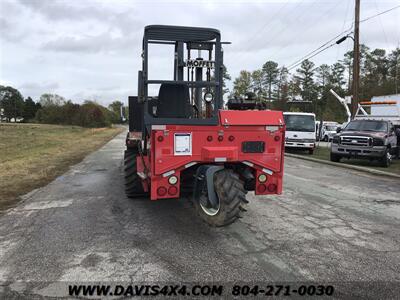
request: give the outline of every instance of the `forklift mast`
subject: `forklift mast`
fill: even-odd
[[[218,109],[222,108],[223,103],[222,96],[222,73],[223,57],[220,37],[220,33],[217,29],[157,25],[146,26],[143,39],[142,70],[138,72],[139,94],[139,102],[144,102],[144,122],[145,126],[161,124],[198,125],[218,125]],[[173,80],[148,79],[149,61],[149,48],[151,44],[174,46],[174,67]],[[189,100],[189,107],[175,116],[166,113],[158,108],[158,112],[148,108],[151,104],[149,99],[155,99],[149,95],[149,85],[161,85],[157,102],[163,102],[162,96],[167,95],[170,99],[175,98],[177,103],[168,103],[168,109],[180,111],[176,106],[185,106],[185,100]],[[184,98],[188,95],[185,87],[188,87],[189,99]],[[165,94],[161,93],[164,87]],[[182,87],[180,91],[177,85]]]

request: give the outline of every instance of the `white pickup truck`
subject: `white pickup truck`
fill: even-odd
[[[331,141],[333,137],[336,133],[339,126],[339,123],[331,121],[324,121],[322,127],[320,131],[319,125],[320,127],[320,122],[316,120],[316,124],[317,140],[322,140],[326,142]],[[319,138],[318,136],[319,134]]]

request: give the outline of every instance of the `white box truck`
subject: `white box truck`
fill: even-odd
[[[284,117],[286,126],[285,141],[285,147],[290,148],[307,149],[311,155],[314,151],[316,140],[316,130],[315,113],[288,112],[283,112]]]

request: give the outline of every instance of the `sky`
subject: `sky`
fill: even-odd
[[[147,1],[117,0],[113,1],[47,0],[0,0],[0,84],[14,86],[26,97],[30,96],[37,101],[42,93],[55,93],[78,103],[88,100],[95,100],[104,106],[117,99],[127,104],[127,96],[137,94],[137,72],[141,66],[141,44],[144,26],[154,24],[210,27],[219,29],[223,40],[233,44],[224,46],[224,62],[233,80],[241,70],[255,71],[270,59],[282,65],[290,65],[342,32],[351,29],[354,16],[354,0],[251,0],[183,1]],[[372,48],[381,48],[391,51],[400,45],[400,7],[390,12],[361,23],[360,28],[360,42]],[[400,0],[361,0],[361,20],[400,5]],[[331,64],[342,58],[344,53],[352,49],[352,40],[348,39],[341,44],[330,48],[312,59],[318,65],[324,63]],[[153,53],[152,61],[160,78],[170,76],[169,63],[172,59],[168,51]]]

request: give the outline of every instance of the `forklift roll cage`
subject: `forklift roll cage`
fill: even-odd
[[[145,26],[143,41],[142,64],[142,70],[138,74],[138,101],[143,103],[144,107],[143,112],[144,118],[143,135],[146,136],[146,128],[149,133],[152,125],[166,125],[170,124],[179,125],[215,125],[219,124],[218,111],[223,106],[222,93],[222,77],[223,55],[219,31],[211,28],[185,27],[177,26],[155,25]],[[210,116],[194,118],[156,117],[150,113],[149,102],[151,98],[148,94],[148,86],[151,84],[170,85],[185,85],[192,91],[191,96],[191,105],[194,98],[193,91],[196,90],[197,99],[193,101],[201,101],[202,88],[214,89],[212,110]],[[174,75],[173,80],[148,80],[148,56],[149,44],[170,45],[175,45],[174,56]],[[214,49],[214,77],[211,81],[211,76],[207,75],[206,81],[202,80],[193,81],[193,69],[196,71],[201,68],[191,66],[185,66],[184,56],[184,46],[186,43],[187,59],[191,59],[190,50],[208,51],[210,61],[212,58],[212,53]],[[184,80],[184,71],[185,67],[187,68],[187,74],[188,80]],[[192,68],[192,80],[189,80],[189,69]],[[211,72],[208,68],[207,72]]]

